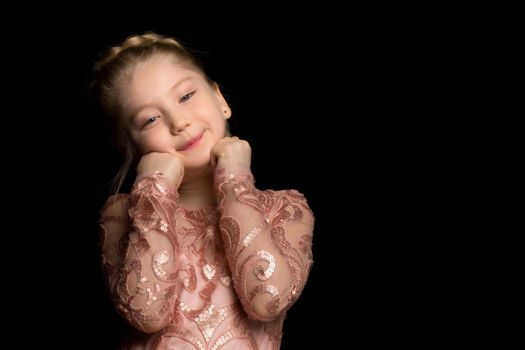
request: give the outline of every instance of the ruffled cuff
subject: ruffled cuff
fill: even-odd
[[[242,195],[253,192],[254,188],[254,183],[255,181],[249,168],[243,167],[229,167],[228,169],[222,168],[216,169],[214,173],[214,185],[216,194],[218,198],[219,207],[222,207],[222,203],[226,196],[231,194],[238,198]]]
[[[158,190],[159,194],[166,194],[173,193],[177,196],[177,189],[167,184],[164,174],[161,172],[157,171],[152,174],[137,176],[135,180],[134,184],[132,188],[132,193],[136,191],[140,191],[145,188],[149,187],[152,183],[157,190]]]
[[[172,214],[181,207],[180,206],[176,189],[166,186],[163,180],[163,173],[157,172],[150,175],[137,177],[132,189],[130,197],[130,206],[129,213],[132,225],[141,238],[145,239],[146,233],[152,229],[156,229],[167,233],[173,226],[172,219]]]

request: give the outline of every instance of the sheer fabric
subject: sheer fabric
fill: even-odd
[[[159,173],[137,179],[130,194],[120,194],[109,198],[103,209],[100,221],[102,236],[102,255],[111,294],[118,311],[137,329],[150,334],[145,342],[132,344],[133,349],[279,349],[285,312],[299,296],[305,284],[312,262],[311,246],[314,219],[303,195],[294,190],[278,191],[260,191],[254,187],[254,180],[249,170],[233,171],[218,169],[213,176],[218,206],[197,210],[187,210],[180,205],[176,188],[170,188],[163,183],[163,176]]]

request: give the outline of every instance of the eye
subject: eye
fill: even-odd
[[[145,121],[145,122],[143,126],[145,127],[151,124],[156,121],[159,117],[160,116],[153,116],[149,118]]]
[[[186,94],[180,98],[180,102],[185,102],[189,100],[193,96],[196,91],[193,91],[191,92],[187,94]]]

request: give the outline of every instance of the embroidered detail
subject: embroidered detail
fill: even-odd
[[[213,238],[215,235],[215,230],[213,226],[208,226],[206,230],[206,234],[208,238]]]
[[[265,280],[269,279],[272,275],[274,271],[276,266],[275,261],[275,259],[273,255],[267,251],[263,250],[259,250],[258,249],[257,254],[265,260],[268,261],[268,266],[266,270],[262,271],[262,268],[258,267],[256,275],[259,280]]]
[[[223,285],[227,287],[229,287],[231,283],[231,277],[227,275],[222,275],[224,276],[221,276],[220,280]]]
[[[212,350],[216,350],[220,347],[224,345],[233,339],[233,335],[231,331],[227,331],[225,334],[221,335],[211,349]]]
[[[190,293],[194,292],[196,288],[197,284],[197,279],[195,271],[193,266],[189,265],[186,269],[183,270],[189,275],[187,277],[183,278],[183,285],[186,291]]]
[[[167,250],[162,250],[154,256],[154,260],[153,267],[154,272],[157,277],[165,282],[168,278],[167,273],[162,267],[162,265],[166,265],[169,260],[169,256],[167,252]]]
[[[119,207],[109,207],[101,222],[104,230],[104,242],[113,245],[104,250],[103,262],[108,272],[110,288],[118,310],[137,328],[150,332],[152,325],[166,325],[161,332],[156,333],[157,344],[162,344],[167,337],[180,337],[197,349],[219,349],[237,338],[250,349],[256,349],[263,343],[274,349],[279,348],[282,325],[286,311],[302,290],[311,264],[311,230],[313,219],[302,195],[292,191],[259,191],[254,187],[252,175],[223,173],[217,172],[215,186],[219,185],[217,196],[218,208],[192,211],[180,207],[176,191],[160,182],[162,174],[137,179],[131,195],[108,200]],[[263,293],[272,298],[263,305],[274,316],[263,323],[250,321],[260,318],[251,307],[250,299]],[[240,309],[235,293],[245,307]],[[195,322],[193,327],[187,328],[188,322]]]
[[[159,283],[154,282],[153,284],[153,288],[151,287],[146,287],[148,280],[145,276],[141,276],[139,280],[138,287],[141,292],[138,293],[140,294],[144,294],[145,292],[148,296],[146,303],[147,306],[151,306],[153,303],[161,298],[166,295],[167,291],[162,289],[162,288]]]
[[[206,278],[210,280],[213,279],[214,275],[215,275],[216,271],[212,265],[208,264],[206,264],[203,268],[204,276],[205,274]]]
[[[179,307],[180,310],[182,311],[186,311],[191,312],[192,310],[186,306],[184,302],[180,302]]]
[[[222,217],[220,223],[220,227],[223,234],[223,238],[225,243],[225,249],[227,254],[235,256],[240,239],[240,228],[238,222],[234,218],[226,217]]]
[[[160,191],[158,192],[165,193],[166,193],[166,187],[157,182],[156,184],[155,182],[155,187]]]
[[[221,323],[228,317],[228,307],[220,308],[216,309],[215,305],[211,304],[209,308],[194,319],[202,333],[204,337],[206,342],[208,343],[216,330]]]
[[[253,240],[266,226],[267,221],[263,221],[263,223],[261,223],[253,228],[252,229],[244,239],[243,242],[243,246],[246,247],[250,244]]]
[[[193,336],[189,338],[192,343],[198,346],[198,348],[204,350],[205,348],[201,341],[197,338]]]
[[[277,289],[274,285],[270,284],[269,283],[266,287],[266,291],[270,293],[273,297],[277,296],[279,293]]]
[[[160,220],[160,230],[166,233],[168,232],[168,226],[167,222],[163,221],[165,220]]]

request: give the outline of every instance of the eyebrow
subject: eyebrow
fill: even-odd
[[[134,109],[129,115],[129,117],[128,117],[130,121],[134,121],[134,120],[137,116],[141,110],[148,108],[152,106],[152,104],[148,103]],[[190,80],[193,80],[194,78],[190,76],[183,78],[177,82],[170,88],[170,92],[177,88],[180,85]]]

